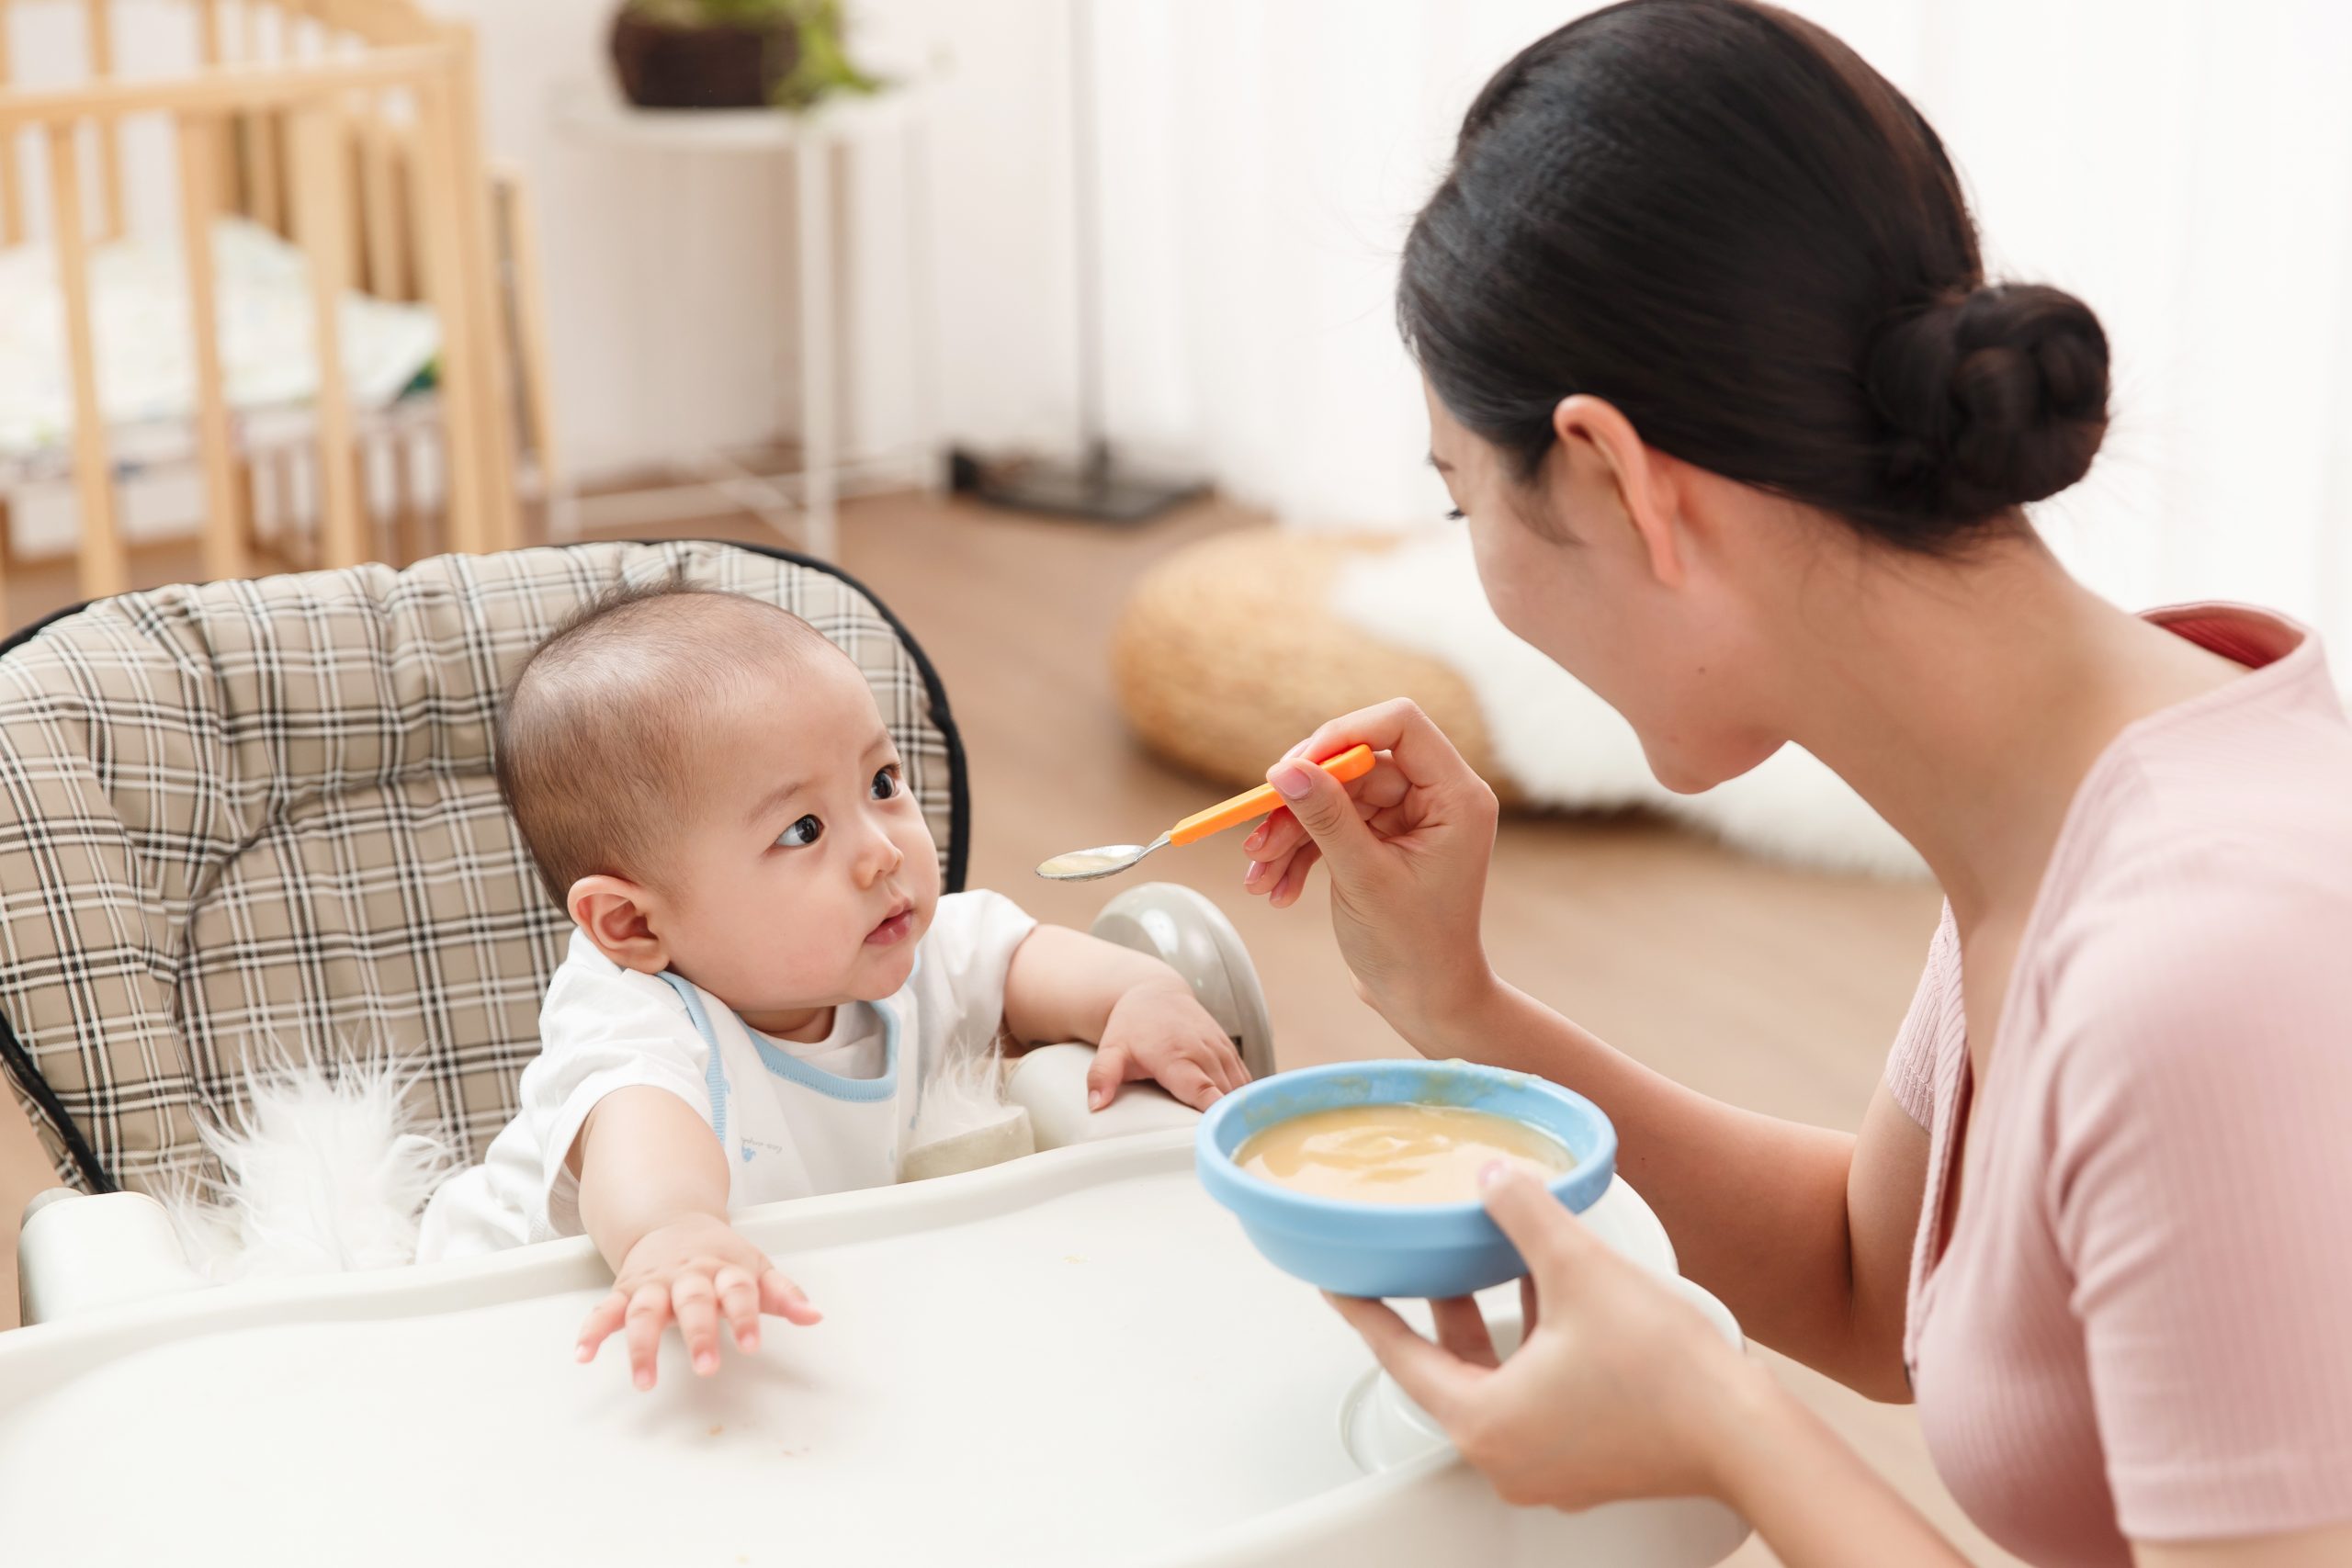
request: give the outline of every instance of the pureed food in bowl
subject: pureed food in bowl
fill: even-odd
[[[1545,1190],[1572,1213],[1599,1201],[1613,1179],[1616,1139],[1606,1114],[1584,1097],[1539,1077],[1471,1063],[1389,1059],[1306,1067],[1259,1078],[1220,1100],[1203,1119],[1196,1139],[1196,1169],[1209,1197],[1234,1213],[1253,1245],[1275,1266],[1327,1291],[1352,1296],[1454,1296],[1502,1283],[1525,1271],[1518,1254],[1484,1209],[1476,1175],[1498,1154],[1483,1147],[1459,1157],[1446,1145],[1501,1144],[1500,1157],[1533,1152]],[[1487,1137],[1429,1141],[1429,1165],[1452,1169],[1463,1181],[1458,1191],[1402,1201],[1395,1188],[1380,1197],[1292,1185],[1280,1173],[1284,1151],[1348,1149],[1351,1138],[1333,1132],[1378,1126],[1394,1111],[1427,1133],[1425,1111],[1472,1113],[1482,1120],[1464,1122],[1442,1114],[1434,1124],[1478,1128]],[[1356,1153],[1384,1168],[1401,1146],[1419,1145],[1419,1135],[1394,1136],[1395,1122]],[[1354,1181],[1344,1154],[1317,1177]],[[1314,1160],[1289,1161],[1294,1178]],[[1331,1111],[1355,1114],[1321,1122]]]
[[[1576,1159],[1559,1141],[1516,1119],[1465,1108],[1408,1102],[1391,1102],[1341,1107],[1295,1115],[1252,1134],[1232,1156],[1242,1171],[1289,1189],[1326,1198],[1395,1204],[1427,1204],[1476,1201],[1480,1171],[1498,1161],[1546,1181],[1573,1168]]]

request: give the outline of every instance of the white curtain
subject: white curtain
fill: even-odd
[[[1912,96],[1944,136],[1973,193],[1996,272],[2068,287],[2098,310],[2115,344],[2118,419],[2092,479],[2043,510],[2044,529],[2093,584],[2129,604],[2222,595],[2267,604],[2321,626],[2343,662],[2352,648],[2352,6],[2324,0],[1795,0]],[[1405,224],[1442,168],[1458,117],[1486,76],[1520,46],[1589,7],[1528,0],[1094,0],[1111,422],[1130,443],[1183,453],[1295,526],[1402,525],[1435,514],[1442,497],[1426,470],[1419,387],[1391,325],[1390,291]]]
[[[1459,116],[1482,82],[1518,48],[1589,7],[1579,0],[851,0],[854,47],[883,70],[925,82],[931,307],[909,310],[908,199],[888,156],[859,160],[850,184],[848,431],[860,446],[889,446],[917,409],[934,409],[946,434],[996,448],[1067,443],[1075,417],[1069,48],[1073,6],[1088,7],[1100,109],[1099,177],[1109,419],[1127,446],[1187,461],[1295,526],[1400,526],[1438,514],[1417,378],[1394,334],[1390,292],[1405,225],[1442,169]],[[2116,352],[2118,418],[2093,479],[2042,511],[2050,536],[2097,587],[2132,605],[2208,594],[2260,601],[2318,624],[2352,661],[2352,5],[2330,0],[1793,0],[1909,92],[1943,133],[1973,194],[1996,267],[2079,292],[2107,321]],[[552,129],[545,102],[557,78],[599,74],[607,0],[433,0],[481,25],[492,141],[539,176],[564,425],[583,468],[637,460],[692,434],[757,434],[794,401],[775,372],[792,324],[777,173],[584,151]]]

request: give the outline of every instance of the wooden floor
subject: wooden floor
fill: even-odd
[[[1762,863],[1654,822],[1532,818],[1506,822],[1498,843],[1486,917],[1487,943],[1500,973],[1646,1062],[1709,1093],[1772,1113],[1842,1127],[1858,1123],[1917,974],[1939,905],[1932,887],[1814,874]],[[909,624],[941,670],[970,753],[973,807],[971,883],[1009,892],[1043,918],[1082,926],[1105,896],[1102,888],[1041,884],[1031,869],[1049,853],[1093,843],[1138,840],[1222,793],[1156,763],[1130,738],[1114,704],[1102,651],[1124,595],[1141,569],[1194,538],[1261,520],[1213,501],[1135,530],[1024,519],[921,495],[866,499],[843,507],[842,560]],[[1355,998],[1331,942],[1320,890],[1281,914],[1240,895],[1238,842],[1227,840],[1154,857],[1149,874],[1205,890],[1232,916],[1255,957],[1268,992],[1284,1066],[1403,1052],[1400,1043]],[[2010,1562],[1965,1525],[1934,1478],[1908,1409],[1873,1405],[1769,1356],[1784,1378],[1982,1564]],[[24,569],[8,584],[9,625],[75,597],[62,569]],[[715,518],[670,533],[774,541],[756,522]],[[162,551],[141,558],[143,581],[194,571],[194,559]],[[1753,1541],[1733,1562],[1747,1568],[1775,1561]]]

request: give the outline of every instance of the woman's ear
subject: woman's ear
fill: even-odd
[[[641,885],[614,875],[597,874],[578,879],[570,889],[566,906],[573,920],[605,956],[622,967],[648,974],[659,974],[669,966],[666,944],[655,929],[656,900]]]
[[[1582,447],[1600,457],[1613,483],[1625,516],[1634,531],[1655,577],[1666,587],[1680,587],[1685,574],[1676,534],[1678,496],[1670,475],[1657,455],[1645,446],[1629,420],[1611,403],[1586,393],[1564,398],[1554,410],[1553,424],[1556,439],[1568,448]]]

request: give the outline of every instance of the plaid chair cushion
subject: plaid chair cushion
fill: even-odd
[[[496,700],[522,660],[566,615],[614,581],[667,576],[772,600],[808,618],[866,671],[939,844],[947,887],[961,886],[965,831],[963,758],[942,691],[917,647],[861,586],[815,563],[728,545],[582,545],[161,590],[103,601],[46,625],[0,654],[0,1055],[62,1179],[87,1188],[216,1176],[194,1114],[241,1101],[243,1069],[278,1053],[304,1061],[385,1054],[421,1069],[417,1105],[475,1159],[514,1112],[515,1079],[537,1048],[537,1012],[570,925],[539,888],[489,769]]]

